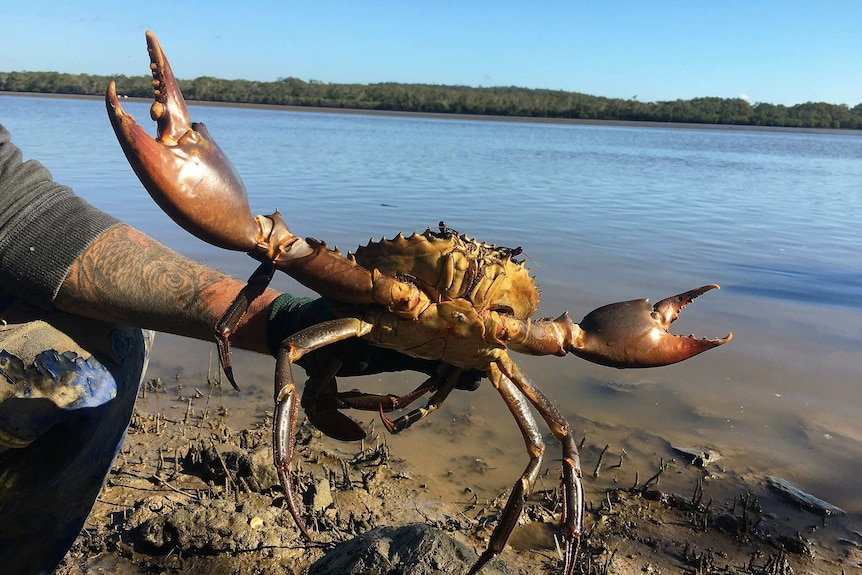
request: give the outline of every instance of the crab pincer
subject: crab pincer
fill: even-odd
[[[204,123],[191,123],[189,112],[171,68],[155,35],[148,31],[146,36],[152,71],[154,101],[150,109],[151,118],[157,123],[156,139],[149,135],[122,107],[117,96],[115,83],[111,82],[106,93],[108,115],[119,142],[131,166],[148,192],[160,207],[187,231],[213,245],[231,250],[252,251],[256,243],[255,222],[248,205],[246,189],[231,163],[209,134]]]
[[[670,324],[677,319],[681,310],[699,296],[708,291],[720,288],[715,284],[709,284],[662,300],[652,306],[647,299],[640,299],[606,305],[596,309],[585,316],[578,325],[583,332],[580,341],[569,350],[577,356],[592,362],[612,367],[627,368],[657,367],[676,363],[728,342],[732,339],[732,333],[720,338],[698,338],[669,333]]]

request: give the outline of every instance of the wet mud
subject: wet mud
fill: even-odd
[[[299,430],[295,479],[305,521],[316,541],[304,543],[284,505],[284,498],[271,462],[270,420],[234,427],[231,412],[213,398],[213,386],[166,386],[150,381],[148,390],[170,400],[173,408],[159,413],[136,412],[125,442],[87,524],[57,573],[64,575],[105,572],[124,574],[236,574],[465,573],[486,545],[508,495],[506,487],[482,489],[482,461],[455,471],[433,468],[418,454],[395,451],[379,426],[369,426],[369,440],[348,444],[331,441],[305,423]],[[576,572],[583,575],[652,573],[784,575],[798,573],[837,575],[862,572],[862,529],[860,517],[798,505],[763,477],[750,477],[724,467],[720,454],[687,446],[674,448],[651,436],[623,437],[612,428],[593,423],[581,446],[588,513]],[[555,536],[560,503],[556,488],[558,461],[548,459],[525,513],[503,553],[482,572],[498,574],[556,573],[562,566]]]

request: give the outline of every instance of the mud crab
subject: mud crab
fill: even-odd
[[[556,407],[510,357],[509,350],[536,355],[574,355],[612,367],[653,367],[681,361],[725,343],[732,338],[700,339],[669,334],[668,328],[685,305],[718,285],[708,285],[650,304],[645,299],[616,303],[593,310],[577,325],[565,313],[554,319],[533,319],[540,293],[515,249],[498,247],[459,235],[441,223],[438,230],[371,243],[347,257],[314,239],[303,239],[291,233],[280,213],[251,217],[245,186],[202,123],[192,123],[182,95],[157,37],[149,31],[146,36],[151,63],[154,98],[150,115],[157,124],[157,138],[150,137],[120,105],[113,82],[105,93],[108,115],[125,154],[142,183],[161,208],[181,226],[200,239],[223,248],[247,252],[261,263],[216,329],[221,361],[231,381],[229,335],[250,302],[268,283],[278,268],[330,301],[341,317],[303,330],[284,341],[278,353],[275,378],[274,457],[290,513],[303,535],[310,540],[297,506],[289,470],[294,453],[294,443],[300,400],[312,422],[325,432],[341,439],[360,439],[365,433],[338,408],[375,408],[384,411],[405,406],[428,392],[432,395],[425,406],[393,421],[383,416],[387,428],[396,433],[434,410],[454,388],[461,373],[479,369],[499,392],[521,430],[530,460],[513,488],[488,546],[469,571],[476,574],[488,561],[501,552],[518,519],[540,470],[545,445],[530,408],[535,408],[562,446],[562,507],[560,525],[566,544],[563,573],[573,573],[583,526],[584,500],[578,451],[570,427]],[[355,336],[411,356],[440,361],[440,373],[403,397],[337,392],[335,377],[339,365],[330,365],[311,371],[302,400],[298,399],[291,365],[313,350]]]

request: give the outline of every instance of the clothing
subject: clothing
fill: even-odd
[[[56,311],[41,310],[17,300],[0,313],[0,497],[0,569],[5,574],[50,573],[56,568],[80,532],[124,439],[147,363],[153,332],[112,325]]]
[[[10,140],[10,133],[0,124],[0,290],[25,299],[36,305],[49,308],[74,259],[104,231],[121,222],[98,210],[74,194],[70,188],[55,183],[47,169],[35,160],[23,161],[21,152]]]

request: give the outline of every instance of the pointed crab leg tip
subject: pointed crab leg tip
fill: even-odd
[[[236,382],[231,365],[223,368],[223,370],[229,382],[235,391],[240,392],[240,388]]]

